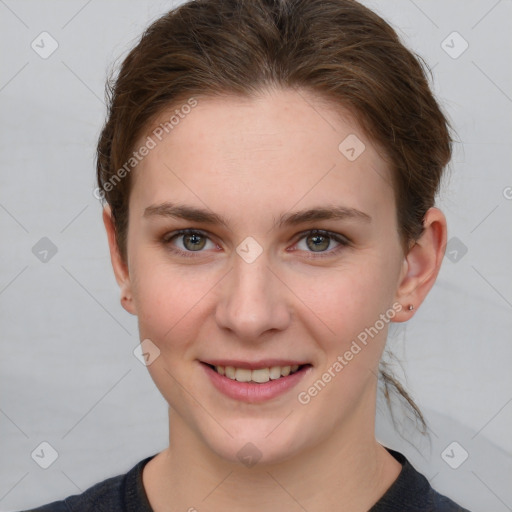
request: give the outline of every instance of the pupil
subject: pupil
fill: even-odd
[[[308,247],[313,250],[318,252],[327,249],[329,245],[329,238],[321,235],[313,235],[309,237],[308,236],[308,240],[313,240],[313,244],[307,243]]]
[[[193,251],[199,250],[203,248],[205,244],[205,239],[201,240],[201,236],[197,234],[192,234],[188,235],[185,235],[184,242],[185,247]],[[192,243],[191,247],[188,247],[188,243]]]

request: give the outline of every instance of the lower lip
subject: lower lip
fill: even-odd
[[[216,389],[225,395],[235,400],[253,403],[257,403],[272,399],[288,391],[298,384],[298,383],[310,370],[312,366],[305,366],[294,373],[288,376],[262,383],[240,382],[228,378],[219,374],[205,363],[201,363]]]

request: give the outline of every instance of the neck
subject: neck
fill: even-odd
[[[374,413],[362,418],[359,414],[354,414],[349,422],[341,428],[337,428],[328,439],[283,462],[247,467],[220,458],[205,445],[180,417],[170,409],[169,420],[170,443],[169,448],[160,453],[146,465],[143,474],[143,481],[151,506],[155,512],[168,510],[171,503],[174,510],[221,510],[236,505],[236,509],[245,512],[259,511],[267,505],[276,510],[297,510],[304,509],[310,512],[334,510],[367,511],[374,505],[396,479],[402,467],[374,438]]]

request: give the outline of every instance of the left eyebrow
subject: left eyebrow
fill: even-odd
[[[281,215],[278,221],[274,223],[274,227],[291,226],[313,221],[332,220],[341,220],[350,219],[362,221],[368,223],[372,221],[371,216],[357,209],[340,206],[328,207],[330,208],[321,207],[298,211]]]

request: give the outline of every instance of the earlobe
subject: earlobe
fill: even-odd
[[[120,253],[116,237],[115,225],[112,216],[110,207],[106,205],[103,210],[103,220],[107,235],[112,265],[116,280],[120,288],[121,296],[121,303],[124,309],[130,313],[135,315],[136,313],[133,302],[132,297],[131,282],[127,263],[123,259]]]
[[[428,210],[424,218],[424,230],[421,236],[412,246],[405,257],[395,300],[402,305],[401,311],[395,316],[394,321],[399,322],[407,321],[419,307],[432,287],[438,275],[443,259],[446,247],[447,229],[445,215],[438,209],[433,207]]]

